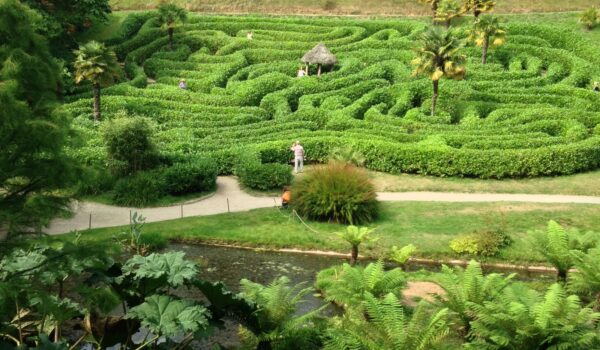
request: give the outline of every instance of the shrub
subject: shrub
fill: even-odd
[[[496,231],[485,231],[462,235],[454,239],[450,243],[450,249],[457,254],[462,254],[486,256],[495,256],[500,250],[500,249],[510,244],[512,240],[502,231],[498,230]]]
[[[293,176],[291,172],[291,167],[283,164],[271,163],[262,164],[258,163],[251,163],[243,166],[243,168],[237,168],[239,169],[237,173],[242,184],[252,189],[263,190],[279,189],[291,183]]]
[[[121,179],[117,181],[113,190],[113,200],[117,205],[143,207],[156,201],[167,193],[165,180],[161,173],[157,171],[150,172],[140,172],[132,176]]]
[[[314,220],[329,221],[343,223],[356,224],[369,223],[378,216],[378,205],[374,188],[366,172],[362,169],[349,165],[336,162],[332,162],[326,165],[318,166],[307,172],[305,176],[299,179],[293,184],[291,205],[299,214]]]
[[[115,184],[115,178],[109,174],[109,173],[105,168],[99,167],[85,167],[76,188],[77,195],[97,195],[111,190]]]
[[[181,195],[191,193],[213,190],[216,186],[217,166],[215,162],[211,159],[201,159],[186,163],[177,163],[170,167],[162,169],[166,184],[166,188],[169,194],[176,195]]]
[[[158,159],[154,144],[151,139],[153,130],[147,119],[138,116],[128,117],[123,112],[104,126],[103,135],[106,144],[109,162],[115,175],[129,175],[138,171],[151,168],[157,164]]]

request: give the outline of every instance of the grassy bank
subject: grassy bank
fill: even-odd
[[[241,0],[222,1],[216,0],[174,0],[181,6],[193,11],[212,12],[231,12],[238,13],[243,12],[260,13],[343,15],[400,15],[407,16],[426,15],[430,13],[430,7],[415,0],[298,0],[294,1],[288,0],[265,0],[261,1]],[[498,2],[496,9],[500,13],[552,12],[581,10],[598,4],[596,0],[574,0],[570,1],[558,0],[503,0]],[[110,3],[114,10],[138,10],[155,8],[160,0],[143,1],[139,0],[111,0]]]
[[[362,248],[361,253],[374,257],[380,256],[393,245],[415,244],[419,248],[418,256],[432,258],[457,258],[448,248],[449,241],[458,235],[497,227],[505,229],[515,242],[494,260],[516,262],[541,261],[541,257],[534,255],[526,242],[528,230],[545,228],[547,221],[553,219],[568,227],[576,227],[582,230],[592,230],[600,232],[600,207],[591,205],[486,203],[465,204],[461,203],[436,203],[414,202],[410,203],[383,203],[381,218],[376,223],[379,240]],[[309,222],[310,229],[284,212],[272,208],[240,213],[188,218],[144,225],[144,235],[154,241],[169,239],[184,239],[260,247],[283,248],[296,248],[347,252],[347,245],[333,233],[344,229],[342,225]],[[110,239],[125,228],[107,228],[92,230],[84,233],[83,240],[105,240]]]

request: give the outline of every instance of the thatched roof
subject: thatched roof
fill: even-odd
[[[336,57],[327,48],[323,43],[319,43],[302,57],[302,62],[311,64],[332,65],[336,63],[337,61]]]

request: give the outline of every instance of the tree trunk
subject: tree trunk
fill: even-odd
[[[566,283],[568,270],[558,269],[557,276],[557,282],[562,284]]]
[[[353,244],[351,252],[351,256],[350,265],[353,266],[355,265],[358,259],[358,246]]]
[[[96,121],[100,121],[101,117],[101,113],[100,102],[101,104],[100,97],[100,86],[98,83],[94,83],[96,84],[93,84],[93,110],[94,120]]]
[[[173,51],[173,38],[174,28],[170,27],[168,28],[169,46],[169,50]]]
[[[482,48],[482,64],[484,64],[485,65],[487,61],[487,57],[489,45],[489,38],[486,36],[483,41]]]
[[[475,18],[475,20],[477,20],[481,13],[481,12],[477,6],[476,4],[473,9],[473,13]]]
[[[435,114],[436,105],[438,94],[439,84],[439,80],[433,80],[432,82],[433,86],[432,102],[431,113],[432,118]]]
[[[317,76],[320,77],[321,75],[321,64],[318,65]]]
[[[434,0],[431,5],[432,15],[432,22],[435,26],[436,22],[437,13],[438,5],[438,0]]]

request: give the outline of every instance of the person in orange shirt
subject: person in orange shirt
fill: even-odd
[[[288,187],[287,186],[283,188],[283,192],[281,198],[282,204],[282,208],[286,208],[290,205],[289,204],[291,197],[291,193]]]

